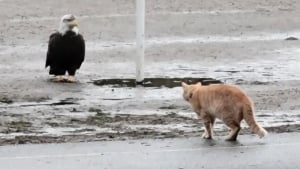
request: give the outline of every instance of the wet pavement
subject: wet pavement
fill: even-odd
[[[291,169],[296,169],[300,167],[299,157],[300,145],[299,141],[300,137],[300,133],[286,133],[282,134],[270,134],[267,138],[260,139],[256,136],[251,135],[241,136],[237,142],[228,142],[221,140],[224,138],[218,138],[215,140],[204,140],[198,137],[175,139],[168,139],[158,140],[148,139],[125,141],[102,142],[80,143],[52,144],[5,146],[0,148],[0,158],[1,168],[10,169],[51,169],[55,168],[68,169],[81,169],[83,168],[92,169],[96,168],[119,169],[129,168],[134,169],[149,169],[158,168],[165,169],[169,168],[176,169],[197,169],[201,168],[208,169],[240,169],[238,168],[253,169],[259,168],[268,169],[278,168]]]
[[[151,87],[129,87],[101,86],[95,85],[95,81],[106,79],[131,79],[135,78],[134,13],[134,1],[111,1],[107,0],[70,3],[66,0],[41,2],[37,0],[30,1],[2,0],[0,4],[0,73],[0,145],[13,144],[93,141],[100,140],[118,140],[152,138],[186,137],[202,135],[202,125],[181,96],[181,88]],[[290,132],[300,132],[300,77],[299,73],[300,53],[299,47],[300,29],[299,15],[300,2],[291,0],[283,1],[278,0],[236,1],[227,0],[221,1],[208,1],[190,0],[186,2],[179,0],[172,1],[172,6],[168,0],[148,0],[147,10],[145,74],[147,78],[161,79],[180,78],[214,78],[226,83],[238,85],[247,92],[254,102],[258,121],[268,130],[275,133]],[[60,16],[66,13],[75,13],[80,21],[80,29],[86,40],[87,48],[86,60],[77,76],[80,82],[76,84],[58,83],[51,83],[44,67],[48,36],[56,29]],[[215,129],[219,135],[224,135],[227,131],[226,127],[219,121]],[[250,134],[244,124],[243,134]]]

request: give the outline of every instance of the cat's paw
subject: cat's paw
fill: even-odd
[[[203,133],[202,138],[205,139],[212,139],[212,136],[209,136],[208,133],[204,132],[206,133]]]
[[[206,131],[202,134],[203,135],[200,137],[204,138],[208,136],[206,135],[208,135]]]
[[[229,136],[228,136],[224,139],[227,141],[236,141],[237,139],[237,137]]]
[[[206,137],[202,137],[205,139],[212,139],[212,136],[204,136]]]

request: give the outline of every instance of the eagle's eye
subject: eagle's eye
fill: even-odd
[[[74,18],[67,18],[69,19],[64,19],[63,22],[70,22],[74,20]]]

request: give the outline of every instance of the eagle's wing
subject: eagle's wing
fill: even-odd
[[[46,62],[45,67],[51,66],[52,62],[53,62],[54,58],[56,55],[56,50],[57,52],[56,48],[58,43],[57,42],[60,38],[61,35],[57,32],[52,34],[51,34],[49,39],[48,48],[46,59]]]
[[[79,69],[85,58],[85,42],[83,36],[79,34],[78,36],[79,40],[78,53],[78,65],[77,69]]]

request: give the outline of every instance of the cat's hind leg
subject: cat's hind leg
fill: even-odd
[[[228,136],[227,135],[225,140],[228,141],[236,141],[238,134],[241,128],[239,124],[235,122],[225,122],[226,125],[230,128],[230,132]]]
[[[211,122],[210,126],[211,124],[212,136],[214,135],[213,129],[215,122],[216,118],[215,117],[211,117]]]

